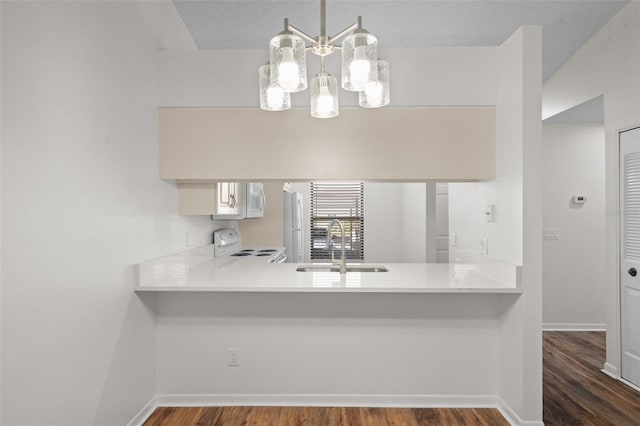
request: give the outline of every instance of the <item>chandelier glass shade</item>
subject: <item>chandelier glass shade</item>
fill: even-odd
[[[389,66],[387,61],[381,60],[377,60],[377,81],[369,82],[362,91],[359,92],[359,106],[367,108],[376,108],[385,106],[390,103],[389,90]]]
[[[323,70],[311,80],[311,104],[310,106],[311,116],[315,118],[331,118],[337,116],[339,112],[338,97],[338,86],[337,79]]]
[[[291,106],[290,95],[291,94],[278,85],[273,83],[271,77],[270,63],[267,63],[259,68],[259,79],[260,101],[261,109],[271,111],[281,111],[289,109]]]
[[[283,89],[290,93],[302,91],[307,88],[306,57],[306,50],[304,40],[300,37],[288,31],[283,32],[272,38],[269,45],[271,74],[273,81]]]
[[[377,38],[363,30],[356,30],[344,39],[342,46],[342,85],[343,89],[351,91],[363,91],[367,85],[377,80]]]
[[[320,35],[313,37],[305,33],[289,23],[288,18],[284,18],[284,30],[269,41],[269,63],[259,68],[260,105],[262,109],[270,111],[281,111],[291,108],[290,94],[305,90],[307,86],[306,52],[310,51],[321,58],[320,70],[310,81],[310,115],[317,118],[330,118],[339,115],[338,86],[337,78],[325,71],[325,58],[337,50],[341,50],[341,86],[344,90],[359,92],[359,106],[367,108],[383,107],[389,104],[389,63],[378,58],[378,39],[363,28],[360,16],[356,22],[332,37],[326,36],[326,0],[321,0],[321,16]],[[344,36],[343,45],[337,45],[336,41]]]

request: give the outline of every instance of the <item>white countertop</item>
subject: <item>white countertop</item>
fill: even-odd
[[[498,274],[494,265],[468,264],[388,263],[380,263],[389,268],[388,272],[352,272],[342,275],[337,272],[296,272],[297,264],[290,263],[276,264],[266,262],[264,258],[256,257],[237,258],[233,257],[211,257],[207,247],[138,264],[138,283],[134,290],[141,291],[256,292],[368,292],[391,293],[522,293],[517,283],[517,267],[512,265],[501,266]]]

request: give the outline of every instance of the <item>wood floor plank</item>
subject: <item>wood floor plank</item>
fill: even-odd
[[[283,407],[267,406],[258,406],[256,407],[251,407],[245,421],[242,425],[249,426],[260,426],[276,424],[279,422],[280,415]]]
[[[195,426],[217,426],[222,424],[219,419],[222,414],[224,407],[206,407],[202,410],[200,418],[196,420]]]
[[[363,424],[368,425],[384,425],[386,420],[386,413],[384,408],[372,407],[362,407],[358,410]]]
[[[203,407],[189,407],[173,408],[169,407],[162,410],[161,418],[153,419],[151,423],[148,422],[151,418],[144,423],[145,426],[177,425],[192,425],[196,424],[203,410]]]
[[[599,371],[604,364],[606,354],[604,332],[544,332],[543,337],[543,403],[544,421],[546,425],[596,425],[635,426],[640,425],[640,393]]]
[[[467,425],[472,426],[487,425],[494,426],[509,425],[496,409],[491,409],[388,408],[368,407],[210,407],[192,408],[160,407],[145,421],[145,426],[224,426],[247,425],[292,426],[414,426],[427,425],[462,426]]]
[[[480,425],[493,426],[509,426],[508,422],[502,415],[499,410],[495,409],[487,408],[482,409],[473,409],[473,411],[479,413],[478,417],[482,419]]]
[[[386,412],[387,424],[390,426],[419,426],[415,416],[413,409],[409,408],[386,408],[385,411]]]
[[[444,419],[440,415],[439,411],[435,409],[429,408],[414,408],[414,415],[419,425],[443,425]]]
[[[330,413],[329,422],[330,425],[347,426],[349,425],[360,426],[362,425],[360,414],[357,409],[341,407],[335,407],[330,409]]]
[[[216,426],[229,425],[244,425],[248,416],[250,411],[248,407],[234,406],[227,406],[222,408],[220,414],[217,418],[217,423],[215,423]]]

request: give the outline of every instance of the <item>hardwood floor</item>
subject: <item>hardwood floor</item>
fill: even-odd
[[[543,358],[544,368],[543,379],[544,425],[581,426],[640,426],[640,393],[601,372],[605,359],[605,332],[543,332]],[[383,408],[295,407],[191,407],[185,408],[163,407],[155,410],[143,425],[148,426],[204,426],[267,425],[271,426],[288,425],[332,426],[399,425],[467,425],[471,426],[482,425],[498,426],[508,424],[496,409]]]
[[[601,372],[605,359],[605,332],[543,332],[543,339],[543,413],[545,425],[595,425],[599,426],[612,425],[619,426],[630,425],[640,425],[640,393]]]
[[[479,409],[402,408],[353,408],[331,407],[205,407],[185,408],[163,407],[155,410],[143,426],[166,426],[170,425],[191,426],[233,426],[237,425],[300,426],[365,426],[401,425],[405,426],[430,425],[508,426],[508,422],[502,417],[498,410],[489,408]]]

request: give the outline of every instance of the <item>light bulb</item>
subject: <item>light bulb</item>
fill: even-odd
[[[366,99],[369,106],[378,106],[382,103],[382,99],[383,85],[377,81],[373,81],[375,82],[368,83],[365,88]]]
[[[267,104],[269,108],[273,109],[277,109],[282,108],[284,103],[284,99],[285,91],[280,87],[276,86],[272,86],[267,89],[266,93],[267,99]]]
[[[289,47],[284,47],[281,49],[282,57],[278,69],[278,84],[286,91],[295,91],[298,86],[298,80],[299,68],[294,59],[293,48]]]
[[[319,115],[326,115],[330,113],[333,109],[334,100],[327,86],[321,86],[319,90],[319,94],[317,98],[316,104],[317,108],[316,108]]]
[[[366,46],[359,46],[354,48],[354,54],[353,59],[349,66],[350,78],[353,89],[359,91],[364,89],[369,80],[370,68],[370,64],[366,56]]]

